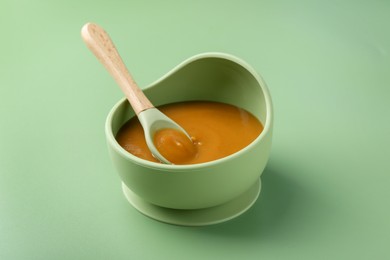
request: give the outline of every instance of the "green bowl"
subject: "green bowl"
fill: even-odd
[[[246,109],[258,118],[264,124],[264,130],[253,142],[243,149],[227,157],[209,162],[190,165],[169,165],[156,163],[141,159],[127,152],[116,141],[115,136],[122,125],[130,118],[134,116],[134,112],[125,98],[119,101],[111,110],[108,115],[105,126],[105,130],[109,153],[113,163],[124,185],[140,198],[147,202],[160,207],[175,209],[202,209],[220,205],[230,201],[244,193],[258,181],[268,161],[271,145],[273,121],[273,114],[271,98],[265,83],[252,67],[240,59],[229,54],[217,53],[203,53],[190,58],[179,65],[160,79],[143,90],[155,106],[177,102],[196,100],[202,100],[222,102],[230,104]]]

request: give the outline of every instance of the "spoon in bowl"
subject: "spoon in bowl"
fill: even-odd
[[[182,152],[193,153],[194,149],[192,140],[189,134],[179,125],[153,106],[153,105],[138,86],[128,71],[109,35],[102,28],[95,24],[91,23],[87,23],[83,27],[81,31],[82,38],[88,47],[105,67],[115,80],[123,91],[139,120],[143,128],[147,145],[154,157],[163,163],[170,164],[174,163],[175,153],[182,157]],[[160,151],[156,148],[154,140],[155,135],[159,130],[172,129],[177,135],[173,141],[167,142],[163,141],[155,142],[160,144]],[[163,145],[173,145],[177,147],[168,147],[168,154]]]

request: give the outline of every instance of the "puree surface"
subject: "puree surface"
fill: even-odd
[[[207,101],[191,101],[168,104],[157,108],[184,128],[191,137],[194,147],[177,147],[176,137],[170,138],[171,131],[162,131],[156,133],[154,142],[160,152],[170,161],[175,164],[194,164],[211,161],[225,157],[238,151],[250,144],[263,131],[263,126],[259,120],[250,113],[243,109],[235,106],[223,103]],[[121,127],[116,136],[118,143],[127,151],[140,158],[155,162],[160,162],[154,158],[147,146],[142,127],[137,118],[133,117]],[[163,148],[158,148],[158,142],[163,140]],[[167,158],[167,153],[173,157]]]

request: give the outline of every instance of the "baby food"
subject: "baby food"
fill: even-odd
[[[263,130],[263,126],[257,118],[247,111],[241,108],[228,104],[210,101],[187,101],[189,102],[171,103],[157,108],[185,129],[192,139],[192,144],[184,134],[180,135],[174,129],[163,129],[156,133],[154,137],[154,142],[157,148],[164,157],[174,164],[196,164],[216,160],[232,154],[244,148],[257,138]],[[149,161],[158,162],[151,153],[146,144],[142,127],[137,118],[133,117],[121,127],[116,136],[118,143],[126,150],[136,156]]]

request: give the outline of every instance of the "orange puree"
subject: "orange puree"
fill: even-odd
[[[154,143],[157,149],[163,157],[173,164],[185,164],[196,156],[197,151],[195,142],[194,144],[191,138],[190,140],[183,132],[173,129],[166,128],[168,129],[163,129],[156,132],[154,136]]]
[[[193,141],[193,146],[185,136],[177,136],[177,131],[170,129],[163,129],[156,133],[154,141],[161,154],[170,161],[176,164],[195,164],[214,160],[225,157],[238,151],[245,147],[258,137],[263,129],[262,125],[258,119],[245,110],[232,105],[222,103],[206,101],[191,101],[187,102],[175,103],[158,107],[161,111],[184,128],[191,137]],[[147,147],[142,127],[136,117],[134,117],[124,124],[118,132],[116,138],[119,144],[126,150],[136,156],[154,162],[159,162],[153,156]]]

